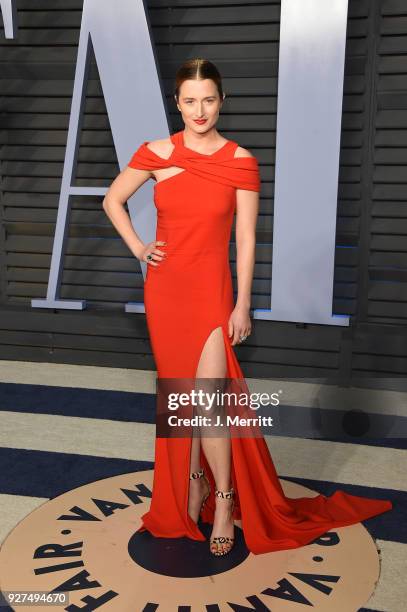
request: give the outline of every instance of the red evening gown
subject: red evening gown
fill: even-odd
[[[155,183],[154,200],[157,211],[156,240],[167,242],[166,246],[158,246],[168,254],[157,267],[148,265],[144,290],[145,312],[158,378],[194,378],[205,341],[215,328],[222,327],[227,363],[227,378],[245,379],[228,336],[228,319],[234,307],[232,279],[229,264],[229,241],[236,204],[236,189],[260,191],[260,179],[257,159],[253,157],[237,158],[234,154],[238,144],[230,139],[216,152],[209,155],[197,152],[185,146],[182,130],[170,136],[174,147],[169,159],[162,158],[149,149],[145,140],[135,152],[127,166],[147,170],[177,167],[178,173]],[[234,518],[240,521],[247,547],[254,555],[306,545],[330,529],[352,524],[392,509],[391,501],[359,497],[338,491],[329,497],[320,494],[311,498],[287,498],[282,489],[264,437],[231,437],[232,468],[231,476],[235,494]],[[190,469],[191,437],[155,437],[155,465],[150,509],[142,516],[142,524],[137,531],[147,530],[154,536],[171,538],[186,537],[201,541],[207,539],[187,512]],[[213,523],[215,506],[215,485],[212,473],[201,448],[201,464],[211,483],[211,493],[201,513],[203,522]]]

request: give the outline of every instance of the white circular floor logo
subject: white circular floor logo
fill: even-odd
[[[71,612],[99,610],[113,612],[268,612],[293,612],[311,608],[316,611],[357,610],[369,600],[379,575],[379,557],[375,544],[362,524],[331,530],[310,544],[299,548],[253,556],[246,548],[238,520],[235,529],[236,545],[230,554],[217,558],[210,554],[208,541],[200,542],[184,538],[155,538],[146,531],[135,533],[140,524],[140,518],[148,509],[151,498],[153,470],[125,474],[97,481],[72,490],[45,503],[31,513],[16,526],[5,540],[0,551],[0,587],[6,595],[21,592],[69,593],[68,603],[57,606],[43,604],[10,606],[18,612],[64,610]],[[315,496],[316,492],[291,482],[280,480],[287,497]],[[202,531],[209,537],[211,528],[209,524],[200,524]]]

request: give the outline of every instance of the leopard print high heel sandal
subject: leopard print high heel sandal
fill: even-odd
[[[210,494],[211,488],[210,483],[208,479],[204,473],[204,469],[202,467],[201,469],[195,472],[191,472],[190,476],[190,480],[194,479],[203,478],[204,478],[205,481],[207,486],[207,492],[204,496],[202,502],[200,510],[200,514],[201,513]]]
[[[225,536],[218,536],[210,539],[210,550],[213,555],[218,556],[222,556],[229,553],[232,549],[234,544],[234,538]],[[232,516],[234,508],[235,503],[234,498],[234,491],[233,487],[228,491],[215,490],[215,496],[226,499],[232,499],[232,503],[230,511]],[[219,544],[227,544],[231,546],[226,550],[216,551],[212,550],[212,544],[218,545]]]

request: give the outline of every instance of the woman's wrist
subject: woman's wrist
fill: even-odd
[[[238,299],[236,303],[236,308],[249,311],[250,309],[250,301],[246,300],[240,300]]]
[[[137,259],[141,260],[141,257],[145,247],[146,246],[142,243],[141,243],[137,245],[136,246],[133,250],[133,253]]]

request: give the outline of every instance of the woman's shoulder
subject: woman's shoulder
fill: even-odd
[[[170,137],[149,141],[146,144],[147,148],[160,157],[165,158],[169,157],[174,147]]]
[[[251,157],[253,158],[254,156],[249,150],[238,145],[234,153],[234,157],[247,157],[247,158]]]

